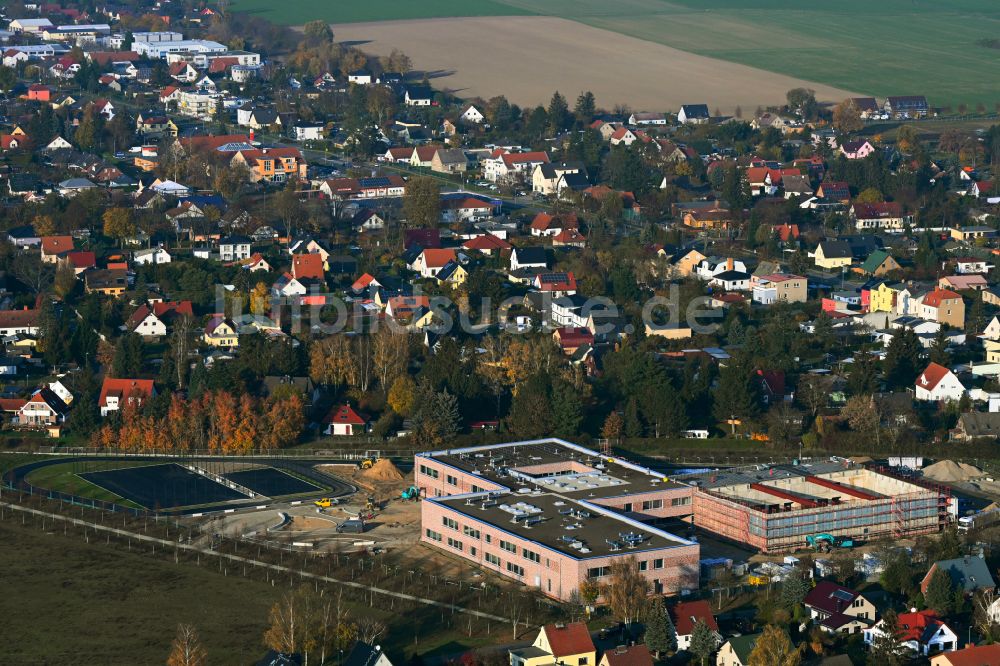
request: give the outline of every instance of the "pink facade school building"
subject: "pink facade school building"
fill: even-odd
[[[605,579],[614,560],[634,556],[653,593],[673,594],[699,587],[699,544],[650,525],[649,520],[691,517],[693,487],[672,482],[655,472],[615,456],[608,456],[562,440],[548,439],[421,453],[414,460],[415,484],[423,491],[421,540],[469,561],[479,567],[519,581],[555,599],[568,600],[585,579]]]

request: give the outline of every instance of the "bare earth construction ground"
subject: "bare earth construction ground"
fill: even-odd
[[[573,102],[579,93],[588,89],[596,95],[598,105],[608,109],[621,102],[636,110],[675,111],[683,103],[705,103],[728,114],[740,105],[748,115],[759,106],[783,104],[787,90],[802,86],[814,89],[819,100],[838,101],[856,93],[687,52],[559,18],[543,17],[476,17],[341,24],[332,26],[337,41],[350,42],[369,53],[385,56],[395,47],[409,54],[416,69],[432,72],[432,84],[468,98],[506,95],[511,102],[523,105],[547,104],[556,89]]]

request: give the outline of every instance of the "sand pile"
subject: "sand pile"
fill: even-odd
[[[964,463],[957,463],[951,460],[942,460],[923,469],[923,476],[930,479],[944,483],[963,483],[982,476],[984,473],[978,467]]]
[[[371,468],[361,471],[360,476],[369,481],[374,482],[396,482],[402,480],[404,476],[396,466],[388,459],[383,458],[377,461]]]

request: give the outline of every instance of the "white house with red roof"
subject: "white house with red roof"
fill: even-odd
[[[552,237],[552,243],[553,247],[568,247],[585,248],[587,243],[587,238],[577,229],[576,228],[565,229]]]
[[[861,230],[881,229],[886,230],[901,230],[908,224],[912,223],[912,216],[904,214],[902,207],[898,202],[856,203],[852,204],[849,213],[855,224],[856,229]]]
[[[500,149],[495,149],[488,158],[481,161],[484,178],[491,182],[512,182],[520,178],[526,178],[531,175],[538,165],[549,163],[549,158],[547,153],[543,151],[537,151],[518,153],[513,153]]]
[[[324,421],[327,425],[324,434],[336,436],[351,436],[365,433],[370,420],[368,416],[358,412],[348,404],[333,407]]]
[[[120,410],[127,404],[135,403],[140,406],[143,400],[154,397],[156,393],[153,380],[145,379],[113,378],[105,377],[99,398],[99,407],[101,416],[106,416],[112,412]]]
[[[638,136],[629,129],[625,127],[621,127],[612,133],[609,139],[610,144],[614,146],[622,145],[631,146],[634,142],[638,140]]]
[[[185,317],[193,317],[192,305],[190,301],[180,301],[178,302],[159,302],[141,305],[129,318],[126,325],[129,330],[140,335],[145,338],[154,339],[166,336],[168,332],[168,325],[173,320]]]
[[[262,271],[270,271],[271,267],[269,263],[260,253],[254,253],[250,258],[246,259],[241,262],[241,267],[251,272]]]
[[[544,212],[539,212],[533,219],[529,227],[531,235],[536,237],[557,236],[566,229],[579,229],[579,219],[575,213],[570,213],[554,215]]]
[[[898,621],[900,632],[897,639],[899,643],[916,653],[925,656],[934,653],[954,651],[959,646],[957,634],[932,610],[926,610],[898,614]],[[872,628],[864,631],[864,641],[869,646],[876,640],[884,635],[884,620],[880,620]]]
[[[190,83],[196,80],[199,76],[199,72],[188,62],[177,62],[169,67],[169,76],[177,81],[185,83]]]
[[[442,218],[449,223],[461,221],[476,221],[486,219],[492,216],[494,208],[493,204],[484,201],[475,197],[467,197],[463,198],[453,198],[445,199],[442,203]]]
[[[994,181],[990,180],[984,180],[982,181],[972,181],[969,185],[966,191],[966,195],[978,198],[983,198],[994,199],[989,195],[994,194]]]
[[[444,266],[450,262],[457,261],[457,255],[453,249],[439,249],[429,248],[423,250],[410,265],[409,268],[419,273],[422,277],[427,278],[435,277]]]
[[[956,260],[956,272],[961,275],[978,274],[987,274],[994,266],[984,259],[976,257],[961,257]]]
[[[539,273],[535,278],[533,285],[539,292],[550,294],[554,298],[559,298],[565,296],[569,296],[577,293],[577,285],[573,271],[567,272],[551,272]]]
[[[41,262],[56,264],[60,258],[75,250],[74,241],[72,236],[43,236],[41,239]]]
[[[932,361],[916,380],[915,385],[915,399],[923,401],[959,401],[966,392],[966,389],[956,375],[949,369]]]
[[[714,633],[717,646],[721,643],[722,638],[715,618],[708,601],[704,600],[678,603],[670,609],[671,615],[676,632],[678,650],[685,650],[690,647],[695,625],[699,620],[704,622]]]
[[[303,279],[307,279],[323,281],[325,278],[325,268],[323,257],[319,254],[310,254],[295,254],[292,258],[292,276],[299,280]]]
[[[411,146],[404,146],[400,147],[390,147],[385,154],[380,157],[380,160],[391,163],[409,163],[412,158],[415,148]]]
[[[474,250],[486,255],[491,256],[495,253],[507,251],[513,248],[511,244],[495,235],[489,233],[485,233],[474,237],[464,242],[462,248],[468,250]]]
[[[18,410],[17,419],[19,426],[34,427],[54,425],[64,421],[68,408],[66,404],[50,388],[44,387],[36,390],[26,402]]]

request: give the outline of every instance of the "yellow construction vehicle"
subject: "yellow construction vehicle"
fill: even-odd
[[[318,507],[323,508],[330,508],[334,504],[334,500],[325,497],[317,500],[313,503]]]
[[[382,459],[379,451],[366,451],[364,457],[359,462],[359,468],[363,470],[365,469],[369,469]]]

